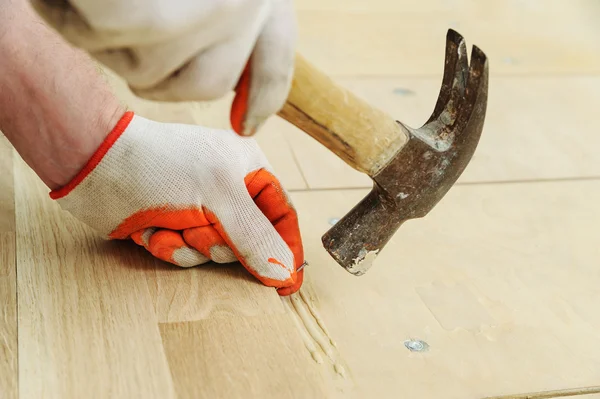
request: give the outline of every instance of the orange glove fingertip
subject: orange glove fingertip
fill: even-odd
[[[303,278],[304,270],[301,270],[296,273],[296,278],[294,284],[290,286],[277,289],[278,294],[281,296],[288,296],[297,292],[301,287],[303,283]]]

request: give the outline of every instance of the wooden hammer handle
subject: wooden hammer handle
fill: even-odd
[[[295,73],[287,102],[279,113],[280,116],[307,133],[336,154],[352,167],[371,176],[377,173],[408,141],[408,132],[389,115],[372,107],[364,101],[338,85],[330,78],[306,61],[302,56],[297,54],[295,64]]]

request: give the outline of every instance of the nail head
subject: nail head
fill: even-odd
[[[428,350],[429,346],[425,341],[412,339],[410,340],[403,341],[406,348],[413,352],[423,352]]]

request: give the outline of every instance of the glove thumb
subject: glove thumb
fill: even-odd
[[[294,286],[297,280],[297,274],[295,268],[294,254],[268,218],[258,207],[248,192],[246,190],[234,194],[235,199],[231,205],[236,209],[209,216],[215,228],[223,238],[246,269],[265,285],[278,288]]]

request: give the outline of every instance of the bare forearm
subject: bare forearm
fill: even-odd
[[[0,0],[0,26],[4,26],[0,33],[0,128],[23,158],[49,187],[53,189],[64,185],[81,169],[125,111],[86,54],[71,47],[57,34],[46,27],[23,0]]]

